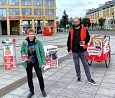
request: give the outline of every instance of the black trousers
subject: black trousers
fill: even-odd
[[[44,89],[44,82],[42,74],[41,68],[39,68],[38,64],[35,64],[29,63],[27,66],[26,70],[27,74],[28,85],[30,89],[31,90],[29,91],[34,93],[33,78],[32,80],[33,76],[33,72],[32,71],[33,67],[34,67],[36,74],[38,78],[41,91],[45,90]]]

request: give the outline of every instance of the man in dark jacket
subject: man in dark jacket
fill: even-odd
[[[77,83],[80,83],[81,81],[81,73],[80,69],[79,58],[81,59],[85,72],[86,75],[89,82],[90,83],[94,85],[97,85],[95,81],[91,78],[90,70],[88,64],[86,54],[87,49],[87,45],[90,39],[90,36],[87,29],[86,28],[81,26],[80,23],[80,19],[78,18],[74,18],[74,24],[73,29],[70,30],[67,43],[68,51],[69,54],[73,53],[71,54],[73,54],[73,58],[75,65],[76,72],[78,79],[77,78]]]

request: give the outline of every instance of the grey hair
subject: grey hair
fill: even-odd
[[[73,19],[78,19],[80,22],[80,18],[76,17]]]

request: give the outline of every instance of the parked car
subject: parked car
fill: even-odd
[[[64,28],[59,28],[59,32],[64,32]]]

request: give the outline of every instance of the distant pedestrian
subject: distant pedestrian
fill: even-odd
[[[88,82],[94,85],[98,85],[96,83],[91,77],[89,66],[87,60],[86,53],[87,49],[87,45],[90,39],[90,36],[87,29],[86,28],[81,26],[80,23],[80,22],[79,18],[74,18],[74,24],[72,29],[70,29],[70,30],[67,43],[68,51],[69,55],[70,54],[72,53],[73,55],[73,59],[75,64],[75,68],[78,79],[77,78],[77,83],[80,83],[81,81],[81,75],[80,66],[79,57],[81,60],[85,71],[86,77],[87,75]]]
[[[41,69],[42,65],[46,64],[46,60],[44,51],[43,47],[42,42],[37,39],[36,39],[35,35],[35,31],[34,30],[30,28],[30,29],[27,30],[28,36],[24,41],[22,44],[21,49],[21,55],[24,61],[23,60],[22,65],[26,68],[27,76],[28,85],[30,89],[30,95],[29,93],[28,98],[30,98],[34,95],[34,91],[33,80],[32,81],[33,75],[32,70],[34,66],[35,71],[39,81],[40,88],[42,92],[43,97],[46,97],[46,93],[44,87],[44,82]],[[26,61],[25,59],[26,56]]]
[[[18,37],[20,35],[19,31],[18,33]]]

